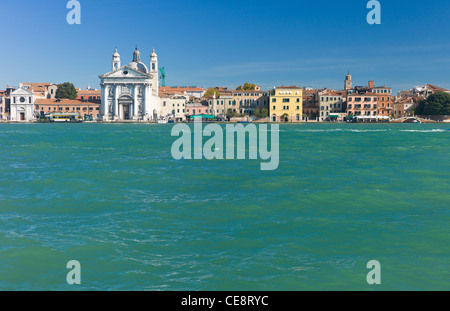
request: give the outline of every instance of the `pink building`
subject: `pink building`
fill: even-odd
[[[187,103],[186,106],[186,116],[190,116],[202,114],[209,114],[209,107],[206,105],[201,104],[203,103]]]
[[[378,94],[372,93],[365,93],[361,94],[357,93],[349,94],[348,93],[347,110],[348,116],[377,116]]]

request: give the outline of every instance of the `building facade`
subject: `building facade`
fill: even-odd
[[[196,115],[205,114],[210,114],[208,105],[203,104],[199,102],[195,102],[197,103],[187,103],[186,106],[186,116],[188,117]]]
[[[410,117],[414,116],[414,111],[417,106],[418,100],[414,98],[410,97],[409,98],[405,98],[398,101],[393,104],[393,117],[396,118]]]
[[[0,91],[0,121],[4,121],[8,120],[9,112],[8,110],[7,112],[6,97],[6,91]]]
[[[301,122],[303,115],[303,91],[301,87],[291,86],[281,86],[273,89],[270,94],[269,105],[269,117],[272,122]]]
[[[326,90],[319,95],[320,104],[320,114],[319,121],[336,121],[340,119],[343,111],[344,96],[341,92]]]
[[[93,120],[100,120],[101,118],[100,108],[101,104],[99,103],[93,103],[75,99],[76,100],[64,99],[35,99],[35,110],[40,117],[52,113],[78,113],[85,119],[88,117]]]
[[[10,94],[10,120],[17,122],[30,122],[35,120],[36,116],[34,108],[34,104],[35,98],[33,92],[26,87],[21,87]]]
[[[347,113],[349,117],[356,117],[360,116],[376,118],[377,114],[377,110],[378,96],[377,94],[366,92],[368,93],[356,93],[348,94],[347,103]]]
[[[158,79],[158,57],[154,50],[150,57],[150,70],[140,59],[140,52],[136,49],[133,54],[133,61],[127,65],[121,66],[121,61],[120,56],[117,51],[113,54],[112,67],[112,71],[99,76],[101,83],[101,117],[103,121],[141,120],[148,121],[157,120],[160,106]]]
[[[382,87],[374,87],[371,89],[372,93],[377,94],[378,98],[378,109],[377,114],[380,116],[386,116],[388,117],[392,115],[393,107],[393,105],[392,88],[384,86]]]
[[[186,104],[188,100],[188,97],[184,95],[173,95],[161,94],[161,97],[160,118],[168,119],[172,119],[177,122],[186,121]]]

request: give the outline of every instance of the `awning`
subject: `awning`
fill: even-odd
[[[198,118],[207,119],[214,119],[217,117],[210,115],[206,115],[206,114],[204,115],[194,115],[189,117],[192,119],[200,119]]]
[[[330,114],[330,116],[328,117],[333,118],[339,118],[339,115],[335,114]]]

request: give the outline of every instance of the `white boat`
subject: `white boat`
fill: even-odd
[[[169,122],[165,119],[159,119],[158,122],[160,124],[166,124]]]

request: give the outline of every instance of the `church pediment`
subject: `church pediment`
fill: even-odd
[[[102,79],[107,78],[111,78],[136,79],[136,78],[147,79],[152,78],[152,75],[143,73],[130,67],[129,68],[128,64],[117,69],[105,74],[98,76]]]
[[[34,94],[32,92],[27,90],[23,88],[20,88],[11,93],[11,95],[22,95],[29,96]]]

